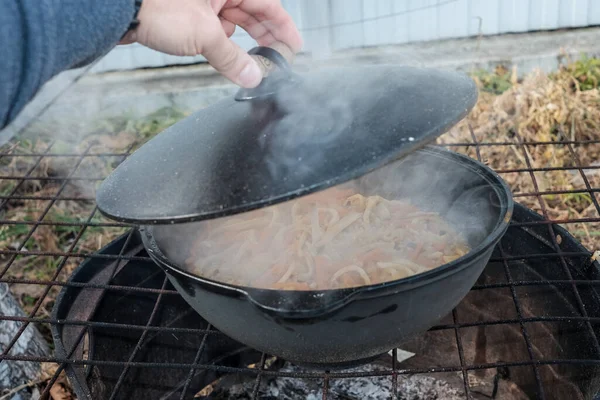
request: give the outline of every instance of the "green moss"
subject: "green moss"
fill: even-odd
[[[600,59],[592,57],[583,54],[580,59],[563,67],[578,83],[580,89],[584,91],[598,88],[600,80]]]
[[[511,74],[506,68],[496,68],[495,72],[491,72],[481,69],[472,73],[473,78],[474,78],[480,82],[481,90],[498,95],[503,93],[512,87]]]

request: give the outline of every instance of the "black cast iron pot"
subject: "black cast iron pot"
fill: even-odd
[[[256,349],[296,363],[327,368],[343,367],[378,356],[402,345],[404,341],[436,324],[460,302],[474,284],[487,263],[495,246],[507,229],[513,208],[513,202],[509,189],[499,176],[484,165],[468,157],[434,147],[425,147],[354,180],[365,194],[377,194],[389,199],[407,199],[426,211],[437,211],[458,231],[465,235],[472,250],[460,259],[424,273],[398,280],[370,286],[338,290],[316,291],[291,291],[267,290],[235,286],[209,280],[189,273],[182,266],[187,250],[172,244],[198,233],[198,223],[148,226],[142,228],[143,242],[152,259],[165,270],[172,284],[195,310],[218,329],[236,340]]]
[[[112,219],[141,225],[144,244],[151,257],[165,270],[176,289],[211,324],[233,338],[249,346],[294,362],[328,368],[350,365],[377,356],[401,345],[406,339],[431,327],[456,306],[474,284],[508,225],[513,205],[509,190],[502,180],[485,166],[469,158],[447,151],[425,146],[465,117],[477,101],[477,87],[468,76],[448,71],[389,65],[316,69],[300,75],[292,72],[286,57],[274,49],[257,48],[250,51],[265,68],[265,78],[256,90],[240,90],[235,97],[227,98],[193,114],[159,134],[128,158],[103,182],[96,195],[100,212]],[[207,222],[275,205],[320,191],[326,191],[348,183],[355,184],[362,195],[379,195],[389,200],[409,200],[421,210],[437,212],[466,237],[472,250],[460,259],[427,272],[403,279],[365,287],[319,291],[262,290],[219,283],[185,271],[184,266],[192,243]]]

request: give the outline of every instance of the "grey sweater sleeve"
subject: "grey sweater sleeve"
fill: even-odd
[[[0,0],[0,129],[8,125],[34,96],[43,84],[62,71],[88,64],[105,53],[118,43],[122,35],[126,32],[134,14],[134,0]]]

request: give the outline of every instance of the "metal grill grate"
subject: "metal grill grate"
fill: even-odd
[[[600,365],[600,347],[594,327],[600,322],[600,316],[590,316],[580,293],[581,288],[599,285],[600,281],[575,279],[569,266],[573,263],[592,256],[591,252],[563,252],[553,224],[588,224],[600,222],[600,207],[598,196],[600,190],[587,175],[587,171],[600,169],[600,166],[581,165],[577,150],[589,145],[599,144],[600,140],[547,142],[525,142],[516,134],[514,142],[479,142],[471,130],[472,141],[447,144],[451,149],[467,151],[483,162],[482,149],[515,146],[521,150],[526,163],[524,168],[498,169],[499,174],[529,173],[535,191],[515,192],[516,201],[537,199],[544,220],[517,223],[512,226],[546,225],[556,251],[552,254],[530,254],[526,256],[510,257],[500,248],[500,257],[491,260],[503,263],[506,281],[502,283],[477,284],[474,291],[502,288],[509,289],[517,312],[516,318],[491,321],[462,322],[455,310],[452,314],[452,322],[434,327],[432,331],[449,330],[454,332],[458,350],[459,365],[421,369],[399,369],[394,349],[392,369],[375,372],[327,372],[309,371],[298,373],[284,373],[265,369],[267,355],[263,355],[258,367],[254,369],[198,364],[208,336],[220,334],[212,329],[194,329],[156,326],[155,316],[164,296],[177,296],[176,292],[168,289],[166,276],[161,289],[138,287],[126,287],[110,284],[67,283],[68,276],[63,270],[68,262],[94,258],[115,261],[113,273],[124,260],[150,261],[146,258],[125,253],[125,248],[132,236],[132,230],[127,237],[126,244],[118,255],[100,254],[79,250],[79,243],[87,229],[121,230],[130,226],[103,220],[98,217],[92,196],[80,194],[74,195],[65,192],[68,187],[78,187],[78,181],[100,182],[105,176],[83,176],[78,173],[85,160],[122,160],[129,153],[93,153],[90,146],[80,153],[54,153],[52,143],[42,152],[19,153],[11,150],[0,153],[0,159],[9,162],[16,158],[29,165],[23,174],[0,177],[4,181],[14,181],[13,189],[0,196],[0,210],[8,207],[11,202],[48,202],[37,213],[38,217],[33,220],[13,218],[0,220],[3,227],[17,226],[26,231],[19,243],[14,244],[12,249],[1,249],[0,254],[5,260],[0,271],[0,283],[37,286],[42,292],[26,316],[2,315],[0,320],[20,322],[21,327],[0,356],[2,362],[20,361],[57,363],[59,368],[47,385],[42,397],[48,396],[50,388],[67,365],[112,365],[122,369],[111,398],[116,397],[129,371],[136,368],[157,368],[190,370],[181,397],[186,399],[191,393],[186,393],[195,371],[205,369],[221,372],[248,374],[255,375],[254,398],[258,396],[261,380],[274,375],[308,379],[321,379],[323,383],[323,398],[326,399],[331,380],[375,376],[390,376],[395,390],[399,375],[456,371],[462,373],[466,394],[470,392],[469,373],[478,370],[530,366],[535,372],[538,398],[545,398],[545,389],[538,371],[542,366],[563,364]],[[82,327],[78,340],[83,340],[87,328],[124,329],[142,331],[141,335],[133,351],[126,361],[82,360],[73,357],[74,348],[64,357],[32,357],[12,355],[11,349],[30,323],[39,326],[57,325]],[[98,322],[83,320],[56,320],[40,314],[44,301],[51,291],[64,286],[91,288],[119,292],[135,292],[157,294],[153,311],[145,325]],[[528,352],[522,360],[487,363],[472,362],[463,355],[462,330],[480,325],[519,324]],[[585,325],[594,344],[594,356],[587,359],[535,359],[528,327],[535,322],[562,322]],[[138,352],[149,338],[160,333],[204,335],[193,363],[156,363],[135,361]],[[523,316],[519,288],[551,285],[569,289],[574,296],[579,316]],[[588,218],[552,218],[545,206],[544,196],[588,193],[598,215]],[[564,271],[565,280],[519,280],[512,276],[510,263],[518,259],[548,259],[557,258]],[[567,147],[574,165],[569,167],[536,167],[531,163],[527,146],[559,145]],[[73,236],[67,249],[63,251],[47,248],[36,250],[25,249],[26,243],[44,226],[54,229],[70,228]],[[585,184],[585,189],[569,190],[541,189],[535,172],[571,170],[580,174]],[[52,259],[54,268],[49,279],[35,279],[14,277],[11,272],[19,267],[19,257],[33,257]],[[49,218],[50,212],[61,201],[82,202],[90,211],[84,220],[66,222]],[[66,176],[37,177],[45,159],[58,159],[72,165]],[[57,183],[55,192],[45,195],[20,195],[20,188],[31,181],[52,181]]]

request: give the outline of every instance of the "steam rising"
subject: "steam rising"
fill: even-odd
[[[356,93],[340,92],[332,92],[333,87],[329,87],[325,84],[315,91],[308,93],[304,91],[286,90],[277,95],[276,102],[283,117],[270,122],[266,129],[261,143],[266,154],[267,163],[273,178],[278,179],[291,170],[300,175],[307,175],[315,165],[321,165],[326,155],[323,148],[339,140],[340,136],[352,125],[354,119],[350,99],[355,98]]]
[[[476,97],[472,79],[442,72],[383,65],[375,68],[323,68],[317,73],[308,74],[305,82],[280,87],[271,103],[253,105],[253,112],[264,114],[265,126],[260,128],[262,135],[259,140],[265,162],[272,180],[288,179],[308,185],[327,179],[331,179],[355,169],[368,166],[378,160],[387,159],[411,142],[431,137],[450,127],[461,113],[465,113]]]
[[[426,150],[415,153],[366,175],[359,179],[317,194],[323,199],[335,196],[336,191],[347,189],[369,196],[380,196],[389,200],[399,200],[407,202],[426,212],[439,213],[448,223],[450,231],[455,230],[474,248],[481,244],[494,228],[498,218],[497,195],[487,181],[470,169],[439,153]],[[244,250],[244,246],[253,246],[263,232],[259,227],[255,233],[239,235],[240,243],[227,250],[210,254],[210,241],[219,237],[218,232],[230,225],[264,219],[264,215],[274,215],[287,213],[304,200],[300,199],[243,214],[210,221],[187,224],[177,227],[165,226],[155,227],[155,236],[160,247],[171,260],[182,266],[193,273],[198,273],[199,269],[189,266],[190,249],[204,246],[197,265],[211,265],[220,267],[209,269],[211,276],[203,276],[220,281],[227,277],[236,282],[253,282],[267,266],[277,263],[285,266],[294,262],[294,256],[290,256],[290,245],[269,237],[268,251],[252,257]],[[339,235],[322,253],[328,256],[340,256],[350,265],[367,252],[378,247],[357,239],[356,235]],[[388,222],[381,220],[373,226],[383,230],[396,219],[407,216],[394,214]],[[394,250],[398,258],[408,258],[409,248],[404,247]],[[425,230],[421,238],[423,243],[432,242]],[[379,209],[374,208],[372,220],[377,221]],[[315,210],[309,209],[303,213],[308,219]],[[415,239],[409,231],[397,233]],[[294,306],[293,300],[282,300],[290,307]],[[374,230],[370,233],[375,237],[384,233]],[[450,240],[458,239],[456,234]],[[388,246],[382,241],[380,246]]]
[[[293,176],[295,182],[309,186],[315,183],[320,173],[331,168],[343,175],[338,163],[352,169],[354,160],[342,158],[357,152],[345,152],[343,146],[364,146],[363,162],[378,159],[377,146],[366,146],[379,139],[385,153],[385,145],[398,146],[397,141],[411,141],[412,137],[405,133],[427,128],[427,117],[434,119],[442,104],[423,105],[422,99],[433,95],[429,92],[421,96],[404,90],[402,101],[393,101],[398,89],[388,84],[388,76],[381,74],[363,80],[355,73],[342,79],[327,72],[319,75],[320,82],[312,81],[297,91],[292,87],[277,93],[274,107],[258,103],[253,111],[267,116],[259,142],[268,171],[274,181],[287,179]],[[478,247],[493,230],[499,215],[497,195],[488,182],[478,173],[449,156],[429,151],[420,151],[367,174],[360,178],[317,194],[326,200],[342,188],[366,196],[381,196],[384,200],[405,202],[424,212],[436,213],[448,222],[449,242],[465,239],[471,248]],[[283,279],[293,273],[305,279],[310,273],[312,260],[307,262],[307,271],[295,270],[291,267],[298,255],[290,250],[290,244],[275,235],[265,234],[268,228],[259,221],[271,218],[270,224],[291,225],[298,223],[292,218],[277,220],[278,215],[292,215],[294,208],[302,209],[302,217],[307,220],[319,218],[319,210],[301,208],[302,198],[240,215],[177,226],[158,226],[153,230],[159,246],[172,261],[190,271],[218,281],[238,282],[242,286],[254,281],[270,266],[281,264]],[[427,232],[393,232],[389,228],[396,220],[407,215],[392,214],[386,223],[385,216],[389,211],[374,208],[374,222],[370,228],[367,238],[352,234],[340,235],[318,253],[332,259],[341,259],[351,269],[365,253],[390,244],[376,241],[383,234],[410,237],[396,249],[386,248],[402,259],[409,259],[408,241],[426,245],[433,240]],[[219,233],[237,238],[225,249],[219,247]],[[314,244],[328,231],[317,232],[313,229],[308,239]],[[253,254],[247,249],[260,245],[269,242],[266,250]],[[228,226],[254,226],[254,228],[238,232],[228,230]],[[383,140],[376,135],[382,132],[399,132]],[[410,125],[413,118],[425,118],[425,124]],[[344,199],[338,199],[337,207],[343,207]],[[417,267],[411,274],[424,272]],[[373,121],[377,122],[376,129],[370,129]],[[277,117],[271,118],[268,112],[274,112]],[[436,93],[439,88],[428,88]]]

